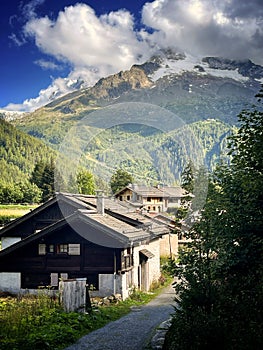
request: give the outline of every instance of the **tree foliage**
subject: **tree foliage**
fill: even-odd
[[[196,168],[193,162],[190,160],[184,169],[183,169],[181,177],[181,187],[187,191],[189,193],[193,193],[194,187],[194,181],[196,170]]]
[[[115,193],[119,190],[128,185],[128,184],[133,182],[133,178],[131,174],[124,170],[120,169],[118,169],[112,176],[110,182],[110,186],[112,190],[113,193]]]
[[[32,184],[35,184],[42,192],[41,200],[44,202],[54,195],[55,191],[54,180],[54,176],[55,164],[53,158],[49,163],[39,162],[36,164],[31,176],[30,180]]]
[[[77,181],[78,193],[83,194],[94,195],[95,193],[95,184],[93,174],[86,169],[84,168],[83,168],[79,170],[77,174]]]
[[[221,165],[214,173],[209,183],[206,202],[199,218],[188,234],[192,241],[180,254],[180,262],[174,270],[179,282],[175,286],[178,293],[178,309],[173,318],[172,326],[167,335],[164,349],[182,350],[215,349],[240,350],[261,349],[263,341],[263,323],[262,312],[263,292],[262,288],[263,284],[262,264],[263,260],[263,239],[262,235],[263,219],[263,147],[263,112],[258,108],[243,111],[239,116],[240,127],[237,133],[232,135],[229,142],[231,161],[230,166]]]
[[[41,198],[41,191],[36,184],[30,183],[29,178],[37,162],[47,163],[56,153],[39,140],[23,133],[15,128],[9,123],[2,119],[0,119],[0,171],[1,175],[0,184],[0,203],[25,203],[38,202]]]

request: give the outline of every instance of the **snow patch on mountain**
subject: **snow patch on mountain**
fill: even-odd
[[[0,118],[5,120],[7,121],[11,121],[17,119],[23,118],[27,113],[26,112],[16,111],[10,111],[2,109],[0,109]]]
[[[231,70],[227,69],[216,69],[210,68],[208,63],[202,61],[202,60],[190,55],[185,55],[183,58],[182,56],[178,59],[168,59],[167,57],[163,57],[159,62],[159,67],[153,74],[149,75],[150,79],[155,82],[161,78],[166,76],[177,75],[181,75],[186,72],[194,72],[201,75],[212,75],[217,77],[228,78],[243,82],[244,82],[250,79],[242,75],[238,72],[238,69]]]

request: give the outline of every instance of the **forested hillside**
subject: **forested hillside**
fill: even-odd
[[[0,201],[2,201],[2,197],[5,197],[7,202],[12,201],[12,197],[24,199],[26,198],[21,194],[26,192],[32,195],[31,198],[34,199],[34,193],[38,195],[38,190],[35,185],[31,184],[29,180],[35,166],[39,162],[47,163],[51,161],[51,158],[55,156],[55,152],[42,142],[35,138],[23,133],[7,122],[0,118],[0,171],[1,175],[0,184]]]
[[[227,136],[236,129],[218,120],[209,119],[211,120],[202,121],[187,125],[183,127],[167,133],[162,132],[153,128],[135,124],[130,124],[119,126],[104,130],[97,134],[86,147],[82,156],[82,163],[94,173],[106,180],[110,177],[114,170],[120,168],[129,171],[138,183],[142,181],[154,184],[159,181],[169,184],[173,184],[180,181],[180,174],[191,159],[197,166],[205,166],[211,171],[220,160],[227,161],[227,154],[226,150],[227,140]]]

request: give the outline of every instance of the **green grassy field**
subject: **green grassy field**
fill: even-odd
[[[2,225],[8,223],[10,220],[15,219],[24,215],[30,211],[31,210],[37,207],[37,205],[20,205],[22,204],[15,205],[11,204],[13,205],[0,205],[0,225]]]

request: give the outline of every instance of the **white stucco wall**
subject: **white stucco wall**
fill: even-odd
[[[10,273],[5,272],[1,272],[0,275],[0,290],[3,291],[7,291],[13,293],[18,293],[20,292],[21,284],[21,274],[18,272],[8,272]]]
[[[160,240],[160,256],[164,256],[165,257],[170,256],[170,252],[172,255],[173,256],[178,256],[178,235],[176,234],[171,233],[163,236]]]
[[[151,242],[148,244],[142,245],[135,247],[134,248],[134,274],[133,278],[135,287],[138,287],[138,276],[139,256],[139,252],[144,249],[146,249],[155,255],[153,257],[148,259],[148,274],[149,280],[148,287],[150,287],[151,283],[158,280],[160,276],[160,248],[159,241],[157,238],[156,240]]]
[[[13,293],[18,293],[20,292],[21,284],[21,274],[18,272],[1,272],[0,275],[0,290],[3,291],[7,291]],[[21,240],[21,238],[19,237],[2,237],[1,240],[1,248],[2,250],[12,245]]]
[[[12,245],[21,240],[21,238],[19,237],[2,237],[1,240],[2,250]]]

